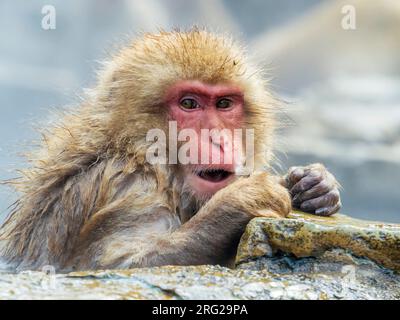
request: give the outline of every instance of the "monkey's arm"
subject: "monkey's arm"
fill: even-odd
[[[235,255],[238,243],[248,222],[256,216],[267,216],[282,217],[287,215],[290,210],[290,200],[286,191],[278,185],[272,184],[272,179],[263,174],[241,180],[219,191],[197,214],[171,235],[168,241],[163,240],[169,251],[164,252],[163,245],[154,247],[146,258],[146,265],[157,265],[174,264],[183,265],[206,264],[226,264]]]
[[[341,206],[340,193],[339,191],[340,185],[332,174],[321,164],[313,164],[305,167],[291,167],[286,175],[280,179],[280,184],[288,189],[292,197],[292,203],[293,207],[303,210],[303,211],[320,215],[328,216],[333,214],[340,210]]]
[[[76,269],[107,268],[123,268],[173,265],[226,264],[234,255],[241,236],[250,219],[264,214],[268,216],[286,216],[291,209],[289,196],[286,190],[264,174],[239,180],[216,193],[199,211],[195,216],[181,226],[177,224],[174,215],[165,208],[153,208],[152,212],[142,216],[147,218],[139,223],[126,227],[129,220],[128,215],[121,224],[114,224],[113,229],[107,232],[108,235],[93,242],[93,235],[100,225],[108,225],[107,218],[99,223],[97,227],[86,232],[86,238],[82,238],[73,264]],[[267,210],[262,213],[261,209]]]

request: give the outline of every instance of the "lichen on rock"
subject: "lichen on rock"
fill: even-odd
[[[329,217],[322,217],[294,211],[287,219],[265,218],[255,218],[249,224],[239,246],[236,261],[237,265],[252,259],[264,256],[272,257],[277,252],[281,252],[291,254],[298,258],[305,257],[320,257],[327,252],[336,249],[342,249],[354,256],[368,259],[384,267],[399,271],[400,267],[400,225],[358,220],[339,214]]]
[[[356,220],[343,215],[324,218],[297,212],[293,212],[288,219],[257,218],[250,222],[240,242],[236,261],[237,269],[231,269],[219,266],[170,266],[124,270],[112,270],[81,272],[49,275],[42,272],[23,272],[15,274],[0,271],[0,299],[251,299],[400,299],[400,225]]]

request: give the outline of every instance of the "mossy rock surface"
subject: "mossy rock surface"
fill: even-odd
[[[0,271],[0,299],[400,299],[399,250],[400,229],[398,225],[356,220],[342,215],[325,218],[295,212],[287,219],[273,219],[261,218],[255,219],[249,224],[238,248],[237,269],[230,269],[218,266],[195,266],[183,267],[171,266],[126,270],[109,270],[50,275],[42,272],[25,272],[14,274]]]
[[[111,270],[73,273],[66,275],[57,274],[53,276],[40,272],[27,272],[16,274],[0,274],[0,299],[164,299],[169,300],[192,299],[260,299],[264,300],[275,299],[400,299],[400,280],[398,276],[392,273],[377,269],[372,266],[356,269],[356,278],[352,278],[352,270],[334,272],[325,270],[318,272],[312,272],[308,271],[282,274],[266,270],[268,266],[261,260],[245,264],[234,270],[218,266],[203,266],[181,267],[169,266],[152,268],[125,270]]]
[[[321,257],[327,252],[336,249],[341,249],[357,257],[366,258],[384,267],[399,271],[400,267],[400,225],[354,219],[344,215],[339,214],[329,217],[321,217],[294,211],[287,219],[263,218],[253,219],[249,224],[239,246],[236,261],[237,265],[262,256],[274,256],[278,252],[288,253],[298,258],[305,257]]]

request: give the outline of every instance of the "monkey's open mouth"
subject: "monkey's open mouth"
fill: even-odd
[[[220,182],[226,179],[232,175],[234,173],[221,169],[206,169],[208,170],[204,170],[197,173],[198,176],[203,179],[212,182]]]

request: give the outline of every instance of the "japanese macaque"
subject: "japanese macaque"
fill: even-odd
[[[332,175],[320,164],[293,168],[282,178],[275,176],[268,170],[272,152],[273,134],[276,124],[274,115],[278,101],[269,93],[259,71],[249,64],[242,48],[228,38],[201,30],[194,29],[184,32],[175,31],[145,34],[117,53],[100,74],[97,85],[74,112],[63,114],[60,123],[44,133],[41,150],[31,156],[32,168],[22,171],[22,177],[11,182],[21,194],[1,230],[1,257],[17,270],[37,269],[50,264],[60,271],[92,269],[144,267],[165,265],[230,264],[247,223],[254,217],[286,217],[293,206],[314,214],[329,215],[335,213],[340,207],[338,184]],[[237,172],[244,157],[236,156],[231,163],[162,163],[150,164],[146,155],[154,142],[146,138],[150,129],[158,128],[168,133],[170,121],[175,121],[178,131],[189,128],[200,135],[202,129],[252,129],[254,133],[253,171],[244,175]],[[225,155],[229,151],[225,140],[209,138],[208,155]],[[205,152],[205,148],[199,148],[198,158]]]

